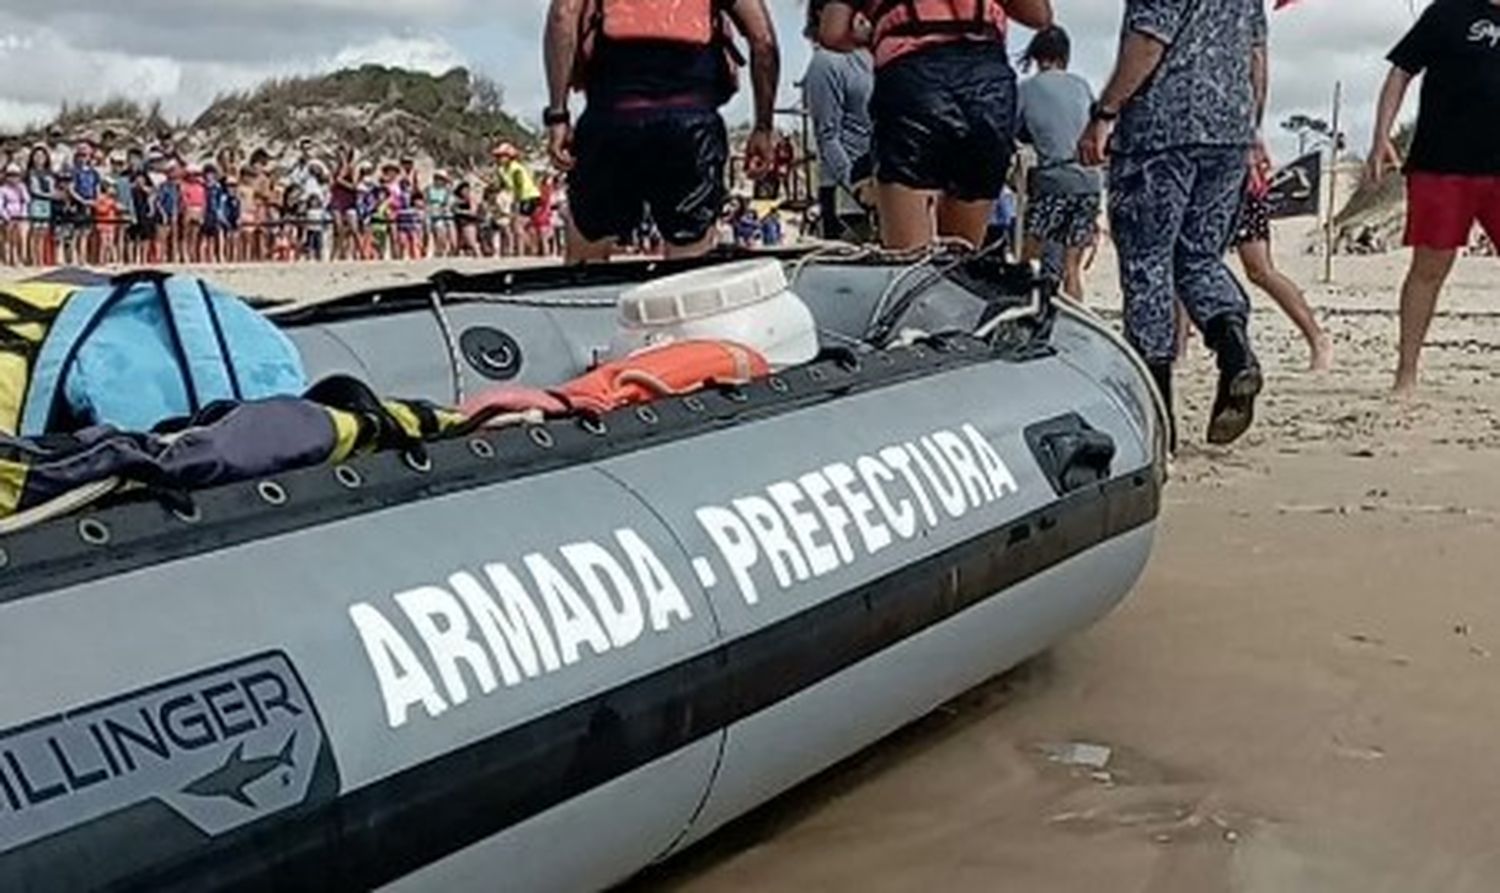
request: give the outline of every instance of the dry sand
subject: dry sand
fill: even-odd
[[[1500,262],[1463,260],[1435,328],[1421,398],[1403,405],[1385,396],[1394,355],[1396,293],[1405,257],[1339,259],[1339,286],[1309,288],[1338,348],[1337,368],[1324,376],[1304,373],[1305,349],[1268,300],[1257,295],[1256,334],[1271,380],[1260,423],[1243,443],[1227,451],[1186,446],[1169,490],[1158,550],[1148,575],[1123,608],[1099,626],[944,709],[760,812],[633,886],[698,893],[741,890],[982,891],[1201,893],[1216,891],[1492,891],[1500,888],[1500,775],[1491,761],[1500,741],[1500,336]],[[246,292],[292,298],[423,276],[432,268],[308,267],[227,271],[215,277]],[[1209,358],[1195,343],[1182,410],[1188,441],[1199,440],[1212,384]],[[1054,763],[1048,747],[1084,741],[1111,748],[1102,771]],[[1106,255],[1093,273],[1096,304],[1119,306]],[[1313,283],[1320,260],[1288,253],[1281,262],[1300,282]]]

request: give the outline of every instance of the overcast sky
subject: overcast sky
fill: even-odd
[[[532,122],[545,102],[539,46],[545,0],[0,0],[0,67],[10,74],[0,81],[0,128],[11,129],[49,116],[64,100],[95,101],[117,96],[162,101],[169,114],[191,119],[221,91],[249,86],[270,75],[326,70],[369,61],[439,71],[462,63],[494,76],[506,87],[509,106]],[[1334,80],[1346,81],[1352,147],[1361,151],[1368,144],[1371,104],[1384,70],[1383,56],[1413,20],[1407,0],[1302,0],[1301,5],[1273,16],[1273,122],[1297,111],[1327,117]],[[1061,22],[1075,37],[1075,68],[1097,84],[1109,73],[1124,0],[1053,0]],[[800,34],[803,0],[769,0],[776,12],[787,53],[782,100],[789,103],[807,56]]]

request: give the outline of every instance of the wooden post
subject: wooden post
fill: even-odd
[[[1339,163],[1341,132],[1342,81],[1335,83],[1332,117],[1332,134],[1330,154],[1330,162],[1327,175],[1329,183],[1327,205],[1325,217],[1325,257],[1323,282],[1330,285],[1334,279],[1334,255],[1336,238],[1335,227],[1337,211]]]

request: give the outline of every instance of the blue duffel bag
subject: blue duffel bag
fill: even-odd
[[[128,431],[147,431],[164,420],[192,415],[218,400],[243,401],[302,394],[308,383],[296,346],[267,319],[242,300],[195,278],[148,272],[119,277],[111,285],[84,289],[71,296],[57,315],[32,366],[19,434],[30,437],[104,424]]]

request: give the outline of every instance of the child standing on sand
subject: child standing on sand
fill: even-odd
[[[106,179],[100,185],[101,191],[94,204],[94,216],[100,247],[100,263],[107,266],[119,264],[123,261],[120,252],[120,240],[122,213],[115,191],[115,185],[112,180]]]
[[[1270,206],[1269,202],[1271,165],[1268,157],[1261,155],[1253,165],[1237,229],[1233,241],[1248,279],[1261,290],[1270,296],[1297,327],[1307,342],[1311,351],[1310,368],[1314,372],[1326,371],[1332,364],[1332,343],[1320,326],[1301,289],[1275,266],[1271,253]],[[1186,336],[1186,326],[1179,320],[1179,336]]]

